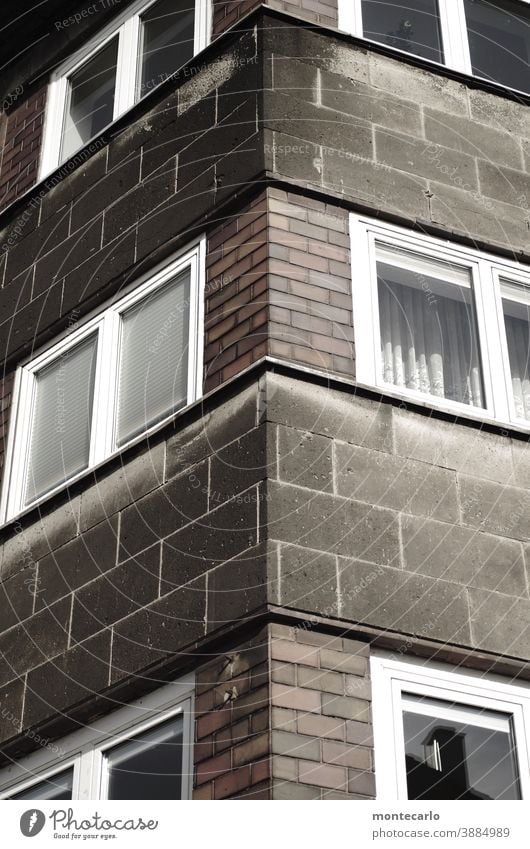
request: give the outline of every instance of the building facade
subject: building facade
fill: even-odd
[[[529,334],[530,274],[530,76],[525,1],[425,0],[400,4],[334,0],[258,3],[165,0],[84,4],[58,1],[24,21],[13,12],[3,58],[0,171],[2,482],[0,545],[0,792],[3,798],[396,799],[521,799],[530,797],[530,430]]]

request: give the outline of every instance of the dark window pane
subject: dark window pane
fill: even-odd
[[[182,795],[182,768],[183,718],[180,716],[134,737],[109,752],[107,758],[109,775],[108,798],[115,800],[146,799],[159,800],[179,800]]]
[[[529,54],[530,40],[530,10],[522,4],[504,0],[502,4],[484,0],[465,0],[465,7],[472,69],[474,74],[515,89],[530,92]]]
[[[53,776],[44,781],[34,785],[27,789],[10,797],[12,800],[28,799],[53,800],[72,800],[73,769],[70,769]]]
[[[117,36],[69,78],[69,99],[65,123],[62,151],[63,159],[69,156],[96,135],[113,120],[116,79],[118,40]]]
[[[409,800],[512,800],[521,798],[511,715],[414,696],[404,696],[403,716],[408,794]]]
[[[141,97],[151,89],[165,80],[194,55],[194,27],[195,9],[193,0],[160,0],[143,16],[140,85],[139,97]]]
[[[440,63],[444,60],[437,0],[404,0],[404,2],[396,3],[389,0],[362,0],[363,35],[367,38],[384,44]]]

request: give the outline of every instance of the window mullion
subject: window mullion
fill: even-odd
[[[211,8],[213,0],[196,0],[195,5],[194,45],[194,54],[196,54],[206,47],[210,43],[211,33]]]
[[[109,313],[105,313],[98,327],[98,354],[96,378],[96,389],[93,408],[91,448],[91,467],[103,461],[110,454],[109,439],[109,408],[112,389],[112,327],[109,327]]]
[[[338,5],[338,25],[340,30],[350,33],[358,37],[363,37],[362,14],[362,0],[339,0]]]
[[[486,315],[486,333],[488,341],[488,349],[495,409],[495,417],[503,421],[508,421],[513,418],[510,387],[511,387],[511,378],[508,355],[505,340],[504,320],[501,296],[497,271],[489,265],[488,285],[485,289],[484,307]]]
[[[439,0],[440,21],[444,48],[444,62],[446,66],[467,74],[472,73],[467,34],[464,0]]]
[[[137,64],[139,32],[139,15],[134,15],[126,21],[120,29],[119,40],[114,118],[116,118],[132,106],[135,102],[136,88]]]

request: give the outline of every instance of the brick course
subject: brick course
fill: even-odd
[[[368,659],[369,649],[367,644],[355,640],[321,634],[309,620],[300,622],[297,626],[271,624],[272,747],[273,799],[332,798],[336,792],[346,798],[374,798],[374,788]],[[352,674],[344,673],[344,667],[356,671]]]
[[[36,182],[41,145],[46,97],[46,85],[40,85],[37,89],[24,94],[23,99],[17,100],[6,115],[5,125],[0,152],[0,211],[7,206]]]

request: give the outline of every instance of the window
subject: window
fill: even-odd
[[[527,741],[530,728],[530,686],[521,684],[513,685],[498,677],[456,670],[444,665],[416,660],[396,660],[391,656],[381,654],[372,658],[373,708],[375,769],[378,800],[517,800],[530,798],[530,754]]]
[[[191,676],[165,687],[58,741],[7,767],[0,771],[0,798],[20,800],[110,799],[178,800],[191,798],[192,756],[193,680]]]
[[[379,388],[390,394],[463,415],[512,425],[522,430],[528,430],[530,419],[530,269],[473,250],[352,215],[350,219],[352,254],[356,259],[352,284],[357,378],[360,384]]]
[[[201,393],[202,349],[202,270],[204,266],[204,244],[202,240],[176,258],[137,283],[129,293],[79,326],[75,322],[61,340],[18,369],[2,508],[4,519],[8,519],[76,478],[195,400]]]
[[[339,27],[356,35],[455,69],[530,94],[530,8],[528,0],[404,0],[398,3],[387,0],[339,0]]]
[[[41,179],[85,145],[142,97],[170,76],[207,45],[209,34],[210,0],[139,0],[80,51],[60,66],[50,82],[40,174]]]

